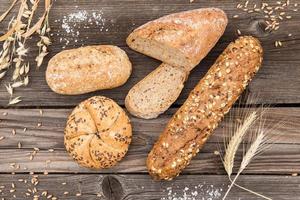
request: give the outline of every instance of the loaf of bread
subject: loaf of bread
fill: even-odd
[[[167,110],[176,100],[180,94],[184,86],[184,83],[188,75],[184,68],[176,67],[166,64],[162,64],[152,72],[139,82],[132,88],[130,90],[126,97],[125,101],[125,105],[128,111],[133,115],[142,118],[148,119],[155,118],[160,114]]]
[[[56,93],[68,95],[74,95],[86,93],[98,90],[114,88],[122,85],[126,82],[130,75],[132,70],[132,66],[125,52],[121,49],[115,46],[107,45],[99,45],[95,46],[88,46],[75,49],[62,51],[53,57],[49,62],[46,73],[46,80],[50,88]]]
[[[76,161],[81,165],[86,167],[99,169],[112,167],[125,156],[131,141],[132,132],[132,128],[128,117],[121,107],[116,104],[113,100],[102,96],[96,96],[84,101],[77,106],[69,116],[65,130],[64,143],[68,152],[73,158]]]
[[[202,147],[205,143],[223,117],[229,110],[248,84],[260,67],[262,62],[262,57],[263,51],[259,41],[251,36],[246,36],[239,38],[234,42],[229,45],[219,57],[211,68],[190,94],[188,98],[182,106],[174,115],[169,122],[148,156],[147,165],[150,175],[155,179],[159,179],[170,180],[179,174],[189,163]]]
[[[224,32],[228,21],[226,15],[223,10],[216,8],[202,8],[168,15],[147,23],[141,26],[132,32],[127,39],[127,43],[129,47],[137,51],[162,61],[163,62],[173,66],[181,67],[185,67],[188,72],[197,65],[208,53],[212,49]]]

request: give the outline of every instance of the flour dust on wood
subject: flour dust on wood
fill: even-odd
[[[213,185],[207,184],[203,183],[205,184],[201,184],[194,186],[190,186],[183,188],[184,189],[178,187],[180,186],[168,187],[164,190],[163,189],[164,195],[165,196],[160,199],[162,200],[217,200],[221,199],[221,198],[223,194],[223,189],[215,186]]]
[[[84,41],[89,37],[85,37],[81,34],[80,30],[89,30],[97,32],[97,33],[102,32],[108,32],[108,28],[106,28],[106,24],[107,20],[104,16],[103,10],[93,11],[81,10],[75,9],[74,12],[68,14],[63,16],[61,19],[57,19],[53,22],[56,23],[60,23],[59,26],[61,29],[57,31],[55,35],[59,38],[59,42],[63,44],[62,48],[66,48],[70,43],[75,43],[73,44],[79,43],[84,44]],[[74,7],[77,8],[78,6]]]

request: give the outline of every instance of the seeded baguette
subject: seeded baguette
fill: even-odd
[[[125,105],[128,111],[133,115],[142,118],[147,119],[156,118],[160,114],[166,111],[176,100],[180,94],[184,86],[184,83],[188,75],[186,71],[182,68],[169,65],[163,63],[139,82],[131,88],[125,99]]]
[[[235,42],[231,43],[219,57],[201,81],[196,86],[180,109],[174,115],[169,122],[148,156],[147,163],[147,167],[151,176],[155,179],[160,180],[170,180],[176,176],[189,164],[191,160],[199,151],[205,143],[223,117],[229,110],[258,70],[261,65],[263,57],[262,58],[263,51],[259,41],[251,36],[239,37]]]
[[[188,72],[194,68],[208,53],[215,45],[224,32],[228,21],[227,17],[223,10],[216,8],[200,8],[202,9],[197,9],[168,15],[147,23],[134,30],[127,38],[127,43],[129,47],[139,52],[159,60],[170,65],[178,67],[185,67]]]
[[[82,94],[104,89],[111,89],[122,85],[126,82],[130,75],[132,70],[132,66],[127,55],[123,50],[116,46],[110,45],[97,45],[93,46],[87,46],[60,52],[50,59],[46,72],[46,80],[50,88],[57,93],[67,95],[75,95]]]

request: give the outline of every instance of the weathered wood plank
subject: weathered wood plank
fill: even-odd
[[[112,168],[103,170],[92,170],[78,166],[67,153],[65,150],[61,149],[56,150],[53,152],[49,152],[46,150],[41,150],[34,156],[33,161],[29,159],[34,149],[1,149],[0,154],[0,166],[1,172],[11,173],[12,172],[43,172],[78,173],[147,173],[146,165],[145,165],[148,152],[150,151],[151,145],[146,145],[148,147],[130,148],[128,153],[125,157],[119,164]],[[272,148],[252,161],[245,173],[252,174],[291,174],[296,172],[300,172],[300,150],[299,145],[291,144],[273,144]],[[219,156],[214,154],[214,151],[218,150],[218,146],[215,144],[208,143],[197,156],[193,159],[191,163],[183,172],[183,174],[223,174],[225,173]],[[241,160],[242,149],[241,149],[236,157],[236,167],[238,167]],[[13,164],[17,167],[12,167]]]
[[[13,109],[9,110],[3,109],[0,112],[0,135],[5,137],[4,141],[0,141],[0,148],[17,148],[18,142],[21,142],[23,148],[32,148],[37,147],[43,149],[53,148],[58,149],[64,148],[63,139],[63,132],[67,118],[72,109],[43,109],[43,115],[41,115],[39,109]],[[280,107],[276,108],[268,108],[266,115],[267,123],[270,127],[282,120],[284,121],[284,125],[275,128],[273,132],[275,134],[281,134],[281,136],[277,143],[287,143],[300,144],[300,126],[299,122],[300,118],[300,108],[294,107],[286,108]],[[133,135],[133,149],[140,148],[150,148],[162,131],[170,118],[177,109],[170,109],[167,113],[163,114],[158,119],[146,120],[131,117],[134,132]],[[229,116],[233,116],[237,115],[237,111],[241,112],[240,108],[234,108],[225,118],[208,142],[212,143],[223,142],[224,131],[230,126],[229,120]],[[11,134],[13,129],[16,130],[16,135]],[[7,113],[7,115],[3,115],[3,113]],[[24,128],[26,128],[26,132],[24,132]],[[41,125],[39,128],[39,122]]]
[[[38,109],[18,109],[14,110],[0,110],[1,121],[0,124],[0,135],[6,138],[0,142],[1,153],[0,151],[0,168],[2,172],[10,172],[15,170],[9,166],[12,163],[20,164],[19,172],[38,171],[40,172],[45,170],[55,172],[88,172],[97,173],[100,171],[93,171],[83,168],[78,167],[67,154],[64,149],[63,138],[63,132],[67,115],[72,111],[69,109],[44,109],[42,116]],[[299,125],[300,113],[298,108],[269,108],[267,115],[268,119],[267,123],[271,125],[284,118],[285,125],[277,128],[272,132],[275,134],[281,134],[282,136],[268,153],[262,156],[251,165],[248,172],[251,173],[272,173],[285,174],[300,171]],[[133,141],[128,154],[124,160],[116,167],[108,170],[101,171],[101,173],[120,172],[127,173],[142,172],[146,172],[145,165],[145,160],[148,153],[169,119],[176,109],[172,109],[158,119],[146,120],[132,118],[134,133]],[[214,155],[214,151],[218,149],[217,143],[223,141],[223,130],[229,126],[228,121],[225,119],[199,155],[194,160],[184,173],[224,173],[219,157]],[[35,147],[41,149],[33,161],[29,161],[29,156]],[[48,148],[55,148],[56,152],[47,152]],[[234,115],[237,113],[237,108],[232,110],[231,114]],[[17,149],[19,141],[22,145],[21,149]],[[52,162],[46,166],[46,160],[51,160]],[[16,135],[11,134],[13,129],[16,130]],[[27,128],[25,132],[22,129]]]
[[[197,8],[214,6],[222,8],[227,12],[229,19],[229,25],[224,35],[217,45],[202,63],[192,72],[183,92],[176,104],[182,104],[188,93],[205,73],[209,67],[230,41],[237,37],[236,28],[240,29],[243,34],[248,35],[254,35],[260,38],[263,44],[265,51],[265,61],[263,67],[251,84],[249,88],[250,93],[259,93],[264,103],[300,103],[300,83],[299,79],[300,71],[300,61],[299,57],[300,49],[300,33],[297,31],[300,20],[300,16],[299,12],[290,11],[293,18],[281,24],[279,30],[273,33],[264,32],[265,25],[263,21],[263,16],[258,14],[248,14],[236,9],[236,1],[222,1],[218,0],[208,1],[196,1],[190,4],[188,0],[169,0],[165,1],[155,0],[150,0],[133,1],[129,0],[119,1],[111,1],[107,0],[97,1],[77,1],[71,4],[67,0],[55,1],[50,18],[50,22],[54,35],[50,53],[43,67],[38,71],[32,70],[31,75],[31,82],[28,88],[19,89],[15,95],[23,96],[24,101],[17,106],[59,106],[74,105],[87,98],[94,95],[104,95],[112,98],[124,105],[124,99],[128,91],[136,82],[140,80],[159,65],[159,62],[152,59],[129,50],[125,43],[125,39],[130,32],[136,27],[150,20],[170,13]],[[54,94],[47,86],[44,76],[47,60],[62,49],[65,44],[61,42],[61,38],[70,40],[70,44],[66,48],[78,47],[84,45],[102,43],[111,43],[122,47],[128,52],[129,56],[133,63],[134,67],[133,73],[129,81],[124,86],[112,90],[100,91],[86,95],[74,96],[65,96]],[[90,26],[90,28],[77,27],[80,34],[78,38],[78,42],[75,42],[76,38],[65,33],[61,27],[61,21],[64,16],[81,10],[85,10],[89,12],[98,12],[101,10],[106,21],[103,31],[99,31],[99,26]],[[0,90],[0,106],[5,106],[7,103],[8,95],[2,84]],[[1,6],[0,13],[8,6],[9,1],[4,0],[0,0]],[[275,48],[274,43],[277,39],[283,42],[283,47],[279,48]],[[34,67],[34,57],[32,53],[37,51],[32,46],[30,56],[31,63]],[[232,17],[236,14],[240,14],[238,20]],[[5,25],[0,24],[1,33]],[[286,36],[290,33],[294,35],[291,37]],[[30,46],[35,44],[33,41]]]
[[[221,199],[225,192],[229,183],[226,176],[214,175],[186,175],[178,177],[176,181],[166,182],[158,182],[154,181],[147,175],[55,175],[39,175],[38,179],[39,183],[37,187],[30,183],[32,176],[28,175],[2,175],[0,177],[0,185],[5,186],[0,195],[0,197],[7,199],[32,199],[33,194],[28,198],[25,193],[28,193],[28,189],[32,190],[35,186],[38,192],[34,195],[41,195],[45,191],[59,199],[80,199],[91,200],[95,199],[118,200],[127,200],[142,199],[149,200],[160,199],[165,200],[174,199],[197,200],[206,199],[217,200]],[[242,175],[238,181],[238,183],[250,189],[274,199],[289,200],[298,198],[300,194],[298,186],[300,179],[299,177],[281,176],[250,176]],[[227,199],[233,200],[244,199],[250,200],[259,198],[254,195],[237,188],[233,188]],[[17,191],[10,192],[13,182]],[[27,185],[17,179],[28,180]],[[81,194],[81,196],[76,196],[76,194]],[[12,198],[14,194],[17,198]]]

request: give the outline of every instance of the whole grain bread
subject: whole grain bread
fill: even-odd
[[[235,42],[230,43],[229,45],[219,57],[204,77],[196,86],[180,109],[176,112],[169,122],[148,156],[147,165],[150,175],[155,179],[161,179],[170,180],[176,176],[189,164],[191,160],[199,151],[205,143],[223,117],[229,110],[248,84],[260,67],[262,62],[262,58],[263,51],[259,41],[252,37],[247,36],[238,38]]]
[[[187,77],[187,72],[183,68],[177,67],[172,66],[167,64],[162,64],[134,86],[131,88],[125,99],[125,105],[128,111],[133,115],[142,118],[148,119],[155,118],[160,114],[167,110],[176,100],[180,94],[184,86],[184,83]]]
[[[130,75],[132,70],[132,66],[125,52],[118,47],[110,45],[99,45],[95,46],[89,46],[63,51],[54,56],[49,62],[46,73],[46,80],[50,88],[56,93],[68,95],[74,95],[86,93],[98,90],[114,88],[122,85],[126,82]]]
[[[185,67],[188,72],[197,65],[208,53],[215,45],[224,32],[228,21],[226,15],[223,10],[216,8],[202,8],[200,9],[192,10],[168,15],[147,23],[134,30],[127,38],[127,43],[129,47],[139,52],[150,56],[170,65],[180,67]]]
[[[125,156],[131,141],[132,129],[129,118],[121,107],[116,104],[113,100],[102,96],[96,96],[88,99],[79,104],[72,112],[68,119],[65,131],[64,140],[65,146],[68,152],[73,158],[76,161],[82,166],[92,168],[108,168],[113,166]]]

